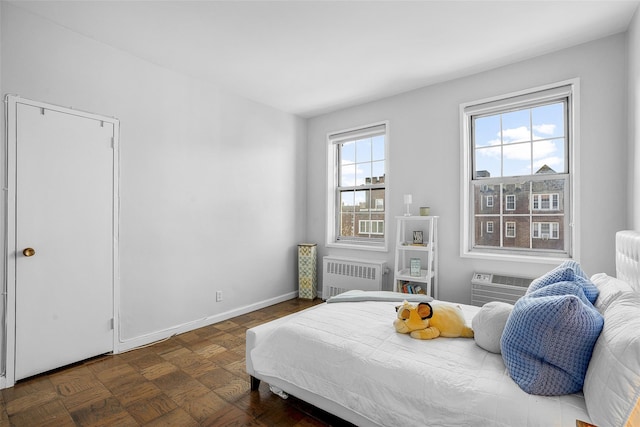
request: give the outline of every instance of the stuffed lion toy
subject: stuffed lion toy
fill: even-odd
[[[401,306],[396,307],[397,317],[394,322],[394,326],[397,332],[402,333],[409,333],[412,338],[425,340],[435,338],[439,336],[446,337],[459,337],[472,338],[474,334],[472,329],[465,325],[465,320],[460,307],[446,304],[438,304],[420,303],[414,305],[404,301]]]

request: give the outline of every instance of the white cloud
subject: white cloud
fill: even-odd
[[[343,179],[342,184],[344,186],[356,186],[356,177],[362,178],[366,172],[361,168],[361,164],[356,164],[355,169],[355,176],[350,173],[343,175]],[[352,160],[348,160],[342,159],[342,165],[350,166],[355,164]],[[348,171],[348,167],[343,170]]]
[[[522,125],[521,127],[509,129],[505,129],[503,132],[503,137],[504,143],[510,143],[530,140],[530,132],[528,128]]]
[[[486,158],[499,159],[503,156],[505,161],[509,161],[526,162],[530,161],[532,156],[530,143],[520,143],[514,144],[514,142],[525,141],[529,141],[529,131],[525,126],[516,128],[504,130],[504,139],[505,143],[501,150],[499,138],[489,142],[489,147],[477,150],[476,155]],[[534,141],[533,173],[545,164],[557,171],[564,170],[564,159],[558,151],[556,144],[552,141]],[[541,125],[536,127],[536,131],[543,133],[553,133],[556,125]]]
[[[533,127],[534,132],[538,132],[545,135],[553,135],[555,130],[556,126],[555,124],[543,124],[534,126]]]

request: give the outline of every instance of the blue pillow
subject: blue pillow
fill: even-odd
[[[564,262],[560,265],[542,276],[532,281],[526,293],[531,293],[551,284],[566,281],[571,281],[580,285],[583,289],[585,295],[590,302],[594,304],[598,296],[599,292],[597,288],[590,280],[576,261],[569,260]]]
[[[594,346],[604,324],[604,319],[586,298],[581,285],[571,282],[561,282],[548,285],[524,296],[517,301],[505,326],[501,340],[501,351],[504,362],[512,379],[527,393],[539,395],[559,395],[575,393],[581,390]]]

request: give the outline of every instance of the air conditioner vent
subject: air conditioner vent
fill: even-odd
[[[533,279],[520,277],[508,276],[498,275],[494,274],[492,282],[498,284],[514,286],[527,288],[529,286]]]
[[[481,306],[488,302],[495,301],[499,301],[513,304],[522,296],[526,293],[528,287],[533,279],[523,277],[502,275],[487,273],[474,273],[471,280],[472,294],[472,305]]]

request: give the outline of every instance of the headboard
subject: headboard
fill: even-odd
[[[616,233],[616,277],[626,282],[633,287],[635,291],[640,292],[640,232],[633,230],[624,230]]]

